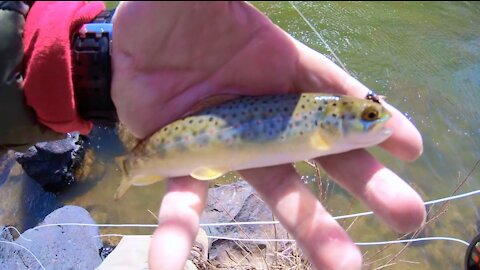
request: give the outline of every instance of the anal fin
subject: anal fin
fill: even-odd
[[[198,180],[212,180],[217,178],[229,172],[230,170],[222,168],[214,168],[202,167],[194,170],[190,175],[194,178]]]

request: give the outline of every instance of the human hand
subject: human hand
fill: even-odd
[[[126,2],[119,5],[114,19],[112,96],[120,119],[138,138],[145,138],[167,124],[185,115],[200,105],[241,95],[261,95],[303,91],[345,94],[364,98],[369,90],[325,57],[293,39],[247,2],[184,3],[174,2]],[[360,269],[362,255],[343,229],[322,206],[301,181],[291,164],[271,167],[240,171],[241,175],[256,189],[286,229],[293,235],[315,267],[321,269]],[[388,224],[399,232],[409,232],[419,227],[425,220],[425,209],[419,195],[399,177],[385,167],[365,150],[356,151],[319,158],[318,162],[338,183],[360,199]],[[152,269],[182,269],[189,254],[206,200],[208,182],[195,180],[188,176],[169,181],[159,214],[159,224],[153,236],[150,249],[149,264]],[[381,146],[396,157],[405,160],[415,160],[422,153],[422,141],[419,132],[398,110],[386,104],[393,116],[387,125],[395,131]]]

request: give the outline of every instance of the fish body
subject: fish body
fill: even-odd
[[[167,178],[190,175],[198,180],[211,180],[231,171],[284,164],[376,145],[388,138],[391,133],[384,125],[391,115],[379,102],[347,96],[338,96],[315,93],[304,93],[269,96],[244,97],[205,109],[195,114],[176,121],[162,128],[140,144],[120,162],[121,169],[126,176],[114,197],[121,197],[131,185],[147,185]]]

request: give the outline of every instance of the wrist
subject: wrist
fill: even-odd
[[[114,126],[118,119],[115,108],[111,96],[111,80],[112,76],[111,67],[111,41],[113,26],[111,20],[115,10],[106,10],[97,15],[94,20],[81,26],[74,34],[72,38],[72,61],[73,83],[77,110],[81,117],[98,125]]]

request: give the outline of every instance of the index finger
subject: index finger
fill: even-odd
[[[298,59],[294,83],[296,88],[302,91],[332,93],[355,96],[361,98],[365,98],[369,91],[369,89],[338,66],[326,57],[294,39],[298,52]],[[411,122],[398,110],[384,101],[381,103],[392,113],[392,117],[386,124],[387,127],[393,130],[392,136],[380,145],[383,148],[400,159],[407,160],[414,160],[420,156],[423,150],[421,134]]]

